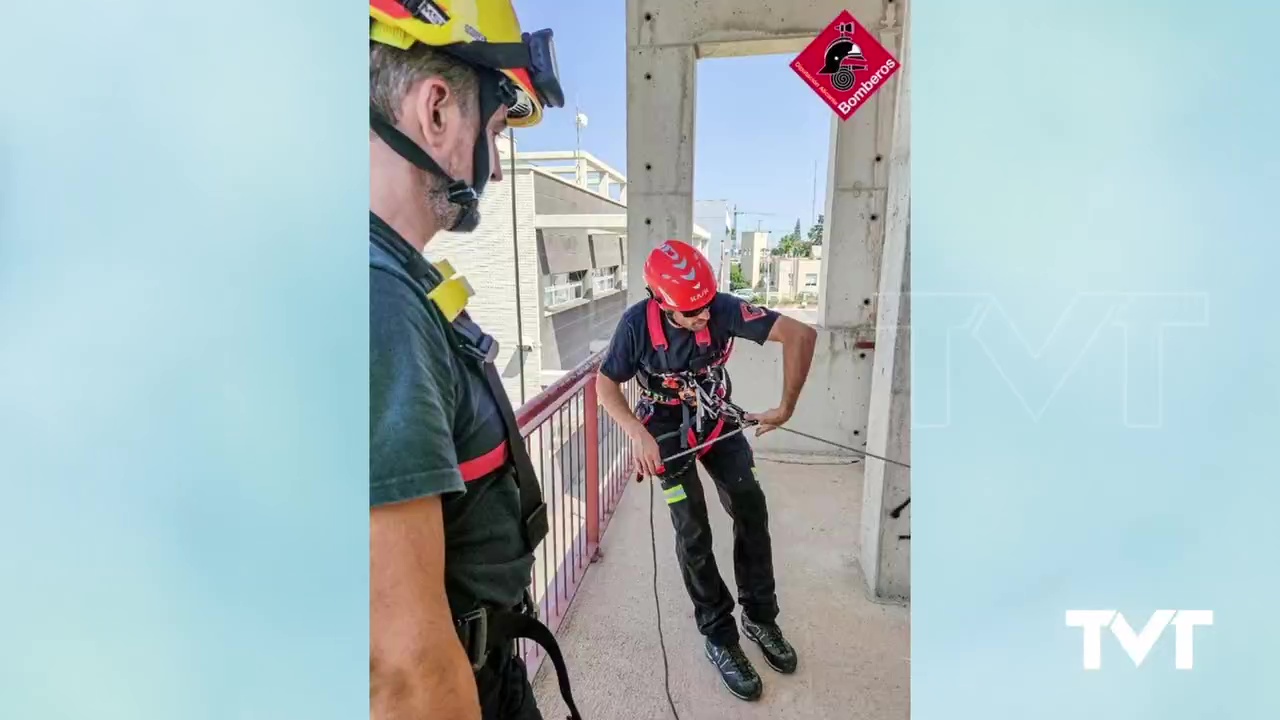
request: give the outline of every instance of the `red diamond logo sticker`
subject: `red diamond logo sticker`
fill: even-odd
[[[793,70],[821,96],[843,121],[850,117],[878,91],[901,68],[901,64],[846,10],[841,12],[790,64]]]

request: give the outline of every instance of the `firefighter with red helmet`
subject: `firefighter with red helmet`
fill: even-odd
[[[798,655],[780,630],[766,498],[756,476],[751,445],[737,429],[744,422],[756,423],[757,436],[786,423],[793,413],[811,363],[816,337],[814,329],[786,316],[716,290],[716,275],[704,254],[683,241],[669,240],[650,252],[643,270],[650,297],[625,310],[599,371],[596,385],[602,405],[630,436],[641,473],[659,478],[677,537],[676,547],[685,586],[694,605],[696,622],[705,639],[705,652],[731,693],[744,700],[756,700],[762,692],[762,680],[743,651],[734,615],[735,598],[722,579],[713,552],[706,497],[695,466],[699,461],[716,486],[722,505],[734,519],[734,572],[742,614],[742,633],[759,645],[767,663],[781,673],[795,672]],[[764,413],[741,416],[731,410],[731,383],[725,366],[737,337],[756,343],[777,342],[783,345],[784,385],[780,405]],[[620,387],[634,377],[643,388],[636,408],[630,408]],[[724,438],[663,466],[663,459],[719,438]]]

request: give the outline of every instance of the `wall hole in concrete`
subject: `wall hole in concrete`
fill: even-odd
[[[864,298],[863,303],[865,305],[870,305],[872,301],[868,298]]]
[[[874,221],[878,220],[878,215],[874,213],[870,215],[870,220],[874,222]]]
[[[865,359],[867,355],[866,354],[865,352],[860,352],[858,357],[861,359]]]
[[[652,164],[650,163],[646,163],[645,165],[645,169],[647,170],[651,170],[652,168]]]
[[[880,162],[883,160],[883,156],[879,154],[878,153],[875,157],[875,162]]]
[[[652,19],[652,14],[647,12],[644,15],[644,20],[647,21],[651,21]]]
[[[645,224],[647,225],[651,225],[652,222],[650,218],[646,218],[645,220]]]
[[[860,435],[860,431],[856,430],[854,430],[852,434],[856,436]]]
[[[652,77],[651,73],[646,72],[644,75],[644,79],[648,80],[652,79]]]

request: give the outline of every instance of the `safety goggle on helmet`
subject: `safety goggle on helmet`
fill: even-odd
[[[544,29],[531,33],[523,33],[511,0],[370,0],[371,40],[406,50],[418,42],[437,48],[471,64],[500,72],[504,77],[500,87],[503,103],[508,107],[507,122],[512,127],[532,127],[541,121],[544,107],[564,107],[564,94],[560,81],[552,30]]]

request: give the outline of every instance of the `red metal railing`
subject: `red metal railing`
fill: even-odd
[[[604,354],[599,353],[565,374],[562,378],[519,408],[516,415],[548,508],[549,533],[535,554],[532,589],[542,620],[553,633],[557,632],[591,562],[596,559],[601,538],[626,487],[632,463],[630,444],[620,427],[599,407],[594,380]],[[546,654],[537,644],[520,641],[520,651],[533,677]],[[631,382],[624,389],[630,404],[635,404],[637,389]]]

